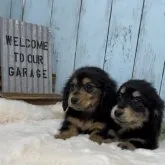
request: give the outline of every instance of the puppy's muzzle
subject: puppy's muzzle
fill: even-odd
[[[72,97],[71,99],[71,103],[74,105],[78,103],[79,101],[80,100],[76,97]]]
[[[121,107],[117,105],[112,109],[111,113],[111,117],[114,119],[119,118],[123,115],[124,112],[123,108],[125,107]]]

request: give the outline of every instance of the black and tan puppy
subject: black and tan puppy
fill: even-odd
[[[129,149],[133,150],[137,148],[154,149],[156,149],[158,145],[158,137],[160,133],[161,125],[163,114],[164,103],[158,95],[155,89],[147,82],[143,80],[129,80],[121,86],[118,92],[118,101],[116,105],[112,110],[111,112],[111,116],[115,122],[117,126],[116,129],[116,138],[117,136],[119,142],[118,146],[124,149]]]
[[[100,141],[99,137],[97,133],[104,128],[106,121],[108,118],[108,110],[112,108],[116,103],[116,86],[115,82],[111,79],[109,77],[102,69],[95,67],[82,67],[74,72],[66,84],[64,88],[62,106],[63,104],[63,110],[66,111],[65,118],[59,131],[59,134],[55,135],[55,138],[66,139],[79,134],[84,133],[90,134],[90,139],[94,141]]]

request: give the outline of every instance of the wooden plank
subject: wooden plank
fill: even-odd
[[[51,26],[53,31],[54,39],[54,50],[56,57],[57,64],[56,65],[57,80],[56,81],[56,93],[60,93],[63,86],[66,81],[70,75],[73,71],[74,64],[74,60],[76,48],[76,43],[78,24],[79,20],[79,16],[81,0],[68,0],[70,1],[64,0],[54,0],[53,11],[52,15]]]
[[[16,19],[21,21],[22,20],[23,8],[23,0],[11,0],[11,17],[12,19]]]
[[[165,99],[165,61],[164,63],[164,67],[162,77],[162,81],[160,89],[160,95],[164,101]]]
[[[52,99],[48,99],[44,98],[46,99],[43,99],[39,100],[41,99],[36,100],[32,100],[28,99],[29,100],[23,100],[26,101],[28,103],[36,105],[52,105],[56,104],[56,103],[61,101],[61,99],[55,99],[57,98]]]
[[[51,15],[53,0],[25,0],[25,1],[24,11],[23,20],[31,23],[38,24],[45,26],[49,26],[50,24]]]
[[[10,18],[10,14],[11,4],[11,0],[0,0],[0,16],[4,18]]]
[[[21,100],[25,101],[32,104],[39,105],[49,105],[54,104],[61,101],[62,97],[61,99],[61,95],[49,94],[44,95],[40,94],[28,94],[20,93],[22,94],[18,93],[3,93],[5,94],[0,94],[0,96],[8,99]]]
[[[103,67],[105,52],[106,43],[108,30],[109,20],[111,8],[112,0],[100,0],[102,1],[94,0],[83,0],[82,2],[82,6],[80,18],[80,22],[78,36],[78,41],[76,55],[75,64],[75,68],[78,68],[85,65],[94,65],[102,68]]]
[[[138,44],[137,52],[134,70],[133,77],[134,78],[146,79],[151,82],[152,82],[155,87],[159,91],[161,81],[162,77],[163,68],[165,57],[165,45],[164,47],[165,39],[165,29],[164,31],[165,25],[165,0],[155,0],[157,1],[151,0],[145,0],[144,10],[143,15],[141,26],[139,39]]]
[[[50,94],[44,94],[46,95],[40,94],[34,94],[20,93],[3,93],[3,97],[5,97],[15,99],[34,99],[32,100],[39,99],[50,99],[59,98],[60,100],[61,96],[62,95]]]
[[[164,62],[164,66],[162,74],[161,86],[160,87],[160,95],[165,102],[165,60]]]
[[[138,37],[139,28],[141,16],[141,14],[143,6],[143,0],[135,0],[131,1],[129,0],[125,0],[123,1],[113,1],[112,11],[111,15],[111,19],[110,23],[108,40],[106,54],[104,68],[118,83],[119,85],[132,77],[132,73],[135,54]]]

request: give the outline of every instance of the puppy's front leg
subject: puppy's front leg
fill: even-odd
[[[146,148],[144,147],[146,142],[144,139],[136,138],[131,138],[127,140],[119,143],[118,146],[123,149],[134,150],[137,148]]]
[[[76,126],[67,121],[64,121],[64,122],[61,128],[59,133],[55,135],[55,138],[60,139],[64,139],[64,140],[69,138],[73,136],[77,136],[78,134],[78,130]]]
[[[89,138],[91,140],[98,143],[99,144],[103,143],[104,142],[105,142],[104,136],[102,134],[104,130],[105,126],[105,124],[99,122],[95,122],[92,126],[91,128],[91,132]]]

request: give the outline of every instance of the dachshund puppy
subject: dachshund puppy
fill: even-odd
[[[114,107],[111,112],[111,117],[116,124],[115,133],[117,138],[119,142],[118,146],[124,149],[128,149],[133,150],[137,148],[154,149],[158,148],[158,137],[160,133],[161,125],[163,116],[163,112],[164,104],[160,97],[158,95],[156,91],[152,86],[152,85],[144,80],[129,80],[121,86],[117,94],[118,95],[118,99],[117,103]]]
[[[116,103],[117,94],[116,91],[116,85],[115,81],[110,78],[106,72],[99,68],[95,67],[82,67],[75,71],[70,78],[66,84],[63,91],[63,100],[62,102],[63,110],[66,111],[64,120],[58,134],[54,138],[66,139],[81,134],[89,134],[89,138],[94,141],[99,142],[103,139],[99,135],[99,131],[105,128],[106,118],[108,121],[109,114],[108,110],[112,108]]]

